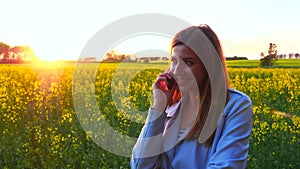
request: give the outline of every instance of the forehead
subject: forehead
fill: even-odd
[[[172,52],[172,57],[180,57],[181,59],[186,58],[193,58],[197,59],[195,58],[199,59],[199,57],[195,54],[193,50],[191,50],[188,46],[181,44],[183,45],[177,45],[173,47]]]

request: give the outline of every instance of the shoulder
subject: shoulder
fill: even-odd
[[[247,101],[251,102],[251,100],[249,96],[242,92],[235,89],[229,88],[228,91],[229,96],[228,96],[229,98],[228,99],[229,103],[231,101],[238,100],[243,101]]]
[[[226,106],[225,105],[224,115],[229,114],[234,114],[238,112],[248,110],[252,110],[252,102],[249,96],[248,96],[244,93],[240,91],[233,89],[228,89],[228,98]]]

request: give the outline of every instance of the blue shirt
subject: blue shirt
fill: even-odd
[[[213,142],[211,146],[207,146],[205,143],[199,143],[197,139],[195,140],[177,139],[178,131],[174,130],[172,137],[172,135],[166,139],[164,135],[165,120],[167,115],[152,109],[149,110],[147,119],[136,144],[133,149],[131,161],[130,162],[131,168],[136,169],[151,169],[155,168],[172,169],[201,169],[232,168],[241,169],[246,167],[249,145],[249,139],[252,128],[252,103],[249,97],[238,91],[229,89],[229,98],[218,124]],[[173,142],[169,140],[175,140]]]

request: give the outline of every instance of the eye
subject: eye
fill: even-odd
[[[171,59],[172,64],[175,64],[175,66],[178,62],[173,56]]]
[[[191,66],[195,63],[193,61],[189,60],[184,60],[184,61],[187,66]]]

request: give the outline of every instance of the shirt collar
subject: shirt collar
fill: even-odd
[[[175,103],[172,105],[168,107],[167,108],[165,111],[167,113],[167,117],[174,117],[178,108],[179,108],[180,102],[180,101],[176,103]]]

